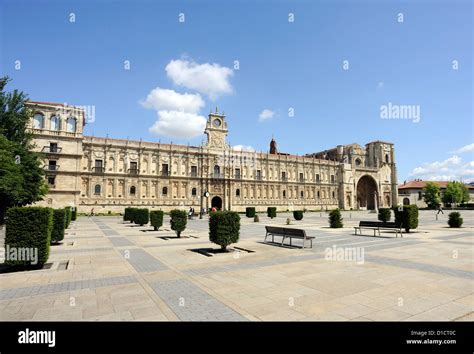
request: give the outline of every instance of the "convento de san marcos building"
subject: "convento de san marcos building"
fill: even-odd
[[[357,144],[341,145],[325,151],[300,156],[279,152],[275,140],[271,140],[268,152],[264,153],[233,150],[226,141],[228,126],[225,115],[217,111],[209,114],[204,132],[208,140],[201,146],[194,146],[116,139],[105,137],[83,136],[83,129],[86,121],[84,110],[73,106],[53,103],[29,101],[28,105],[34,114],[30,127],[34,135],[35,150],[44,153],[45,177],[49,186],[49,193],[40,204],[53,207],[76,206],[79,212],[89,212],[93,208],[96,213],[109,212],[123,212],[125,206],[138,206],[167,211],[177,208],[208,208],[215,207],[228,210],[243,211],[250,205],[263,212],[269,206],[276,206],[279,211],[295,210],[358,209],[366,210],[392,206],[397,200],[397,183],[394,147],[392,143],[380,141],[370,142],[363,147]]]

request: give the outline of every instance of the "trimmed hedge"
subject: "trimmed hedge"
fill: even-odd
[[[273,219],[277,214],[276,207],[268,207],[267,210],[267,216]]]
[[[68,228],[70,225],[72,218],[72,213],[71,208],[72,207],[68,206],[64,208],[65,210],[65,228]]]
[[[256,215],[256,211],[255,207],[247,207],[246,210],[246,217],[254,217]]]
[[[418,207],[415,205],[405,205],[399,210],[397,206],[393,208],[396,223],[400,223],[407,233],[409,233],[410,229],[416,229],[418,226]]]
[[[71,220],[73,221],[77,220],[77,208],[75,207],[73,207],[71,211]]]
[[[342,228],[343,226],[343,219],[339,208],[332,210],[329,214],[329,223],[331,228]]]
[[[303,218],[303,211],[299,210],[295,210],[294,212],[293,210],[293,215],[295,220],[302,220]]]
[[[458,212],[451,212],[449,215],[448,224],[450,227],[455,228],[459,228],[462,226],[463,222],[463,218],[462,218],[460,213]]]
[[[6,230],[5,239],[5,246],[11,249],[32,248],[37,250],[37,264],[32,264],[32,260],[14,260],[6,258],[5,264],[13,266],[41,266],[48,261],[52,229],[53,227],[53,211],[51,208],[33,207],[14,207],[9,209],[6,214],[7,219],[5,225]]]
[[[170,211],[170,221],[171,229],[175,231],[177,235],[177,237],[180,237],[182,230],[183,232],[186,228],[187,222],[187,212],[182,210],[175,209]],[[210,216],[215,213],[209,213]]]
[[[138,208],[130,208],[130,212],[129,210],[130,216],[130,221],[131,223],[135,223],[135,219],[137,212]]]
[[[153,226],[155,231],[158,231],[159,227],[161,227],[163,224],[163,220],[164,212],[160,210],[153,210],[151,211],[150,212],[150,222],[151,226]]]
[[[133,212],[131,207],[126,207],[124,211],[123,217],[123,221],[131,221],[132,219],[132,212]]]
[[[228,245],[238,242],[239,238],[240,228],[240,217],[237,212],[229,211],[218,211],[209,215],[209,237],[210,241],[216,244],[220,245],[222,250],[225,251]]]
[[[64,209],[54,209],[53,212],[53,226],[51,234],[51,244],[56,243],[63,240],[64,238],[67,221],[67,213],[66,208]]]
[[[391,216],[391,209],[387,208],[380,208],[379,211],[378,216],[378,220],[383,222],[387,222],[390,220]]]
[[[134,223],[139,225],[142,226],[149,223],[149,210],[145,208],[138,208],[134,210]]]

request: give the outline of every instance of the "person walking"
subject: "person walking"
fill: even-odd
[[[440,213],[442,213],[444,216],[444,214],[441,204],[438,204],[437,208],[437,212],[436,216],[437,215]]]
[[[90,212],[89,218],[90,217],[94,216],[94,208],[92,208]]]

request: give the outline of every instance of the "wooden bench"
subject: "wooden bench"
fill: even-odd
[[[299,229],[288,228],[271,226],[265,226],[266,230],[266,235],[264,241],[265,243],[268,236],[271,235],[272,237],[272,242],[274,242],[274,236],[281,236],[282,240],[281,245],[283,245],[285,238],[290,238],[290,247],[292,244],[292,238],[303,239],[303,248],[305,248],[306,239],[310,241],[310,246],[312,249],[312,240],[315,238],[311,236],[307,236],[305,230]]]
[[[403,236],[402,228],[401,224],[400,224],[393,222],[370,221],[360,221],[358,226],[354,227],[355,236],[356,234],[357,236],[357,231],[358,229],[361,236],[362,234],[362,230],[363,228],[368,229],[373,229],[374,231],[374,236],[376,236],[376,232],[378,232],[379,237],[381,235],[379,230],[395,230],[396,236],[397,238],[399,232],[402,238]]]

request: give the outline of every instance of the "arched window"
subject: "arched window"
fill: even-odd
[[[282,193],[284,199],[285,197],[286,199],[286,192],[284,189]]]
[[[360,166],[361,165],[361,161],[358,157],[355,161],[355,165],[358,166]]]
[[[38,129],[43,129],[44,127],[44,117],[42,114],[38,113],[34,115],[33,122],[33,128]]]
[[[95,184],[94,190],[94,194],[96,195],[100,195],[101,193],[101,185],[97,184],[96,186]]]
[[[385,162],[388,163],[389,163],[389,156],[387,153],[385,156]]]
[[[216,176],[220,175],[220,166],[216,165],[214,167],[214,175]]]
[[[50,130],[60,131],[60,117],[55,115],[51,117],[51,121]]]
[[[163,187],[162,192],[162,193],[165,197],[168,193],[168,188],[167,187]]]
[[[136,193],[136,188],[135,186],[131,186],[130,189],[130,195],[135,195]]]
[[[197,189],[196,188],[192,188],[192,196],[196,196],[197,194]]]
[[[334,200],[335,196],[335,191],[332,191],[332,197]]]
[[[300,197],[303,198],[304,198],[304,193],[302,190],[300,193]]]
[[[319,200],[320,196],[320,191],[317,191],[317,197]]]
[[[240,189],[236,189],[236,196],[239,197],[240,197]]]
[[[76,122],[77,122],[75,118],[73,117],[69,117],[66,122],[66,128],[67,132],[76,132]]]

